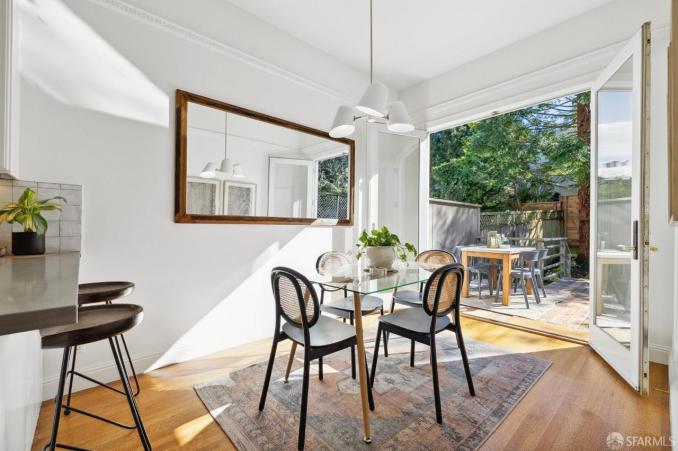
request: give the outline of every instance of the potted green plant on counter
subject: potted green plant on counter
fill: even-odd
[[[358,259],[365,255],[368,257],[368,265],[372,267],[391,268],[396,257],[406,262],[408,253],[415,257],[417,252],[415,246],[409,243],[401,243],[399,237],[391,232],[385,225],[379,229],[373,229],[369,233],[364,230],[360,236],[357,244],[358,250],[356,255]]]
[[[63,197],[59,196],[48,199],[38,200],[35,192],[27,187],[16,202],[11,202],[0,208],[0,222],[17,223],[23,226],[24,232],[12,232],[12,253],[15,255],[36,255],[45,253],[45,233],[48,228],[48,222],[42,215],[42,211],[61,211],[62,207],[56,200],[67,201]]]

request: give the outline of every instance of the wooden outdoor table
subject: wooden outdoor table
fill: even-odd
[[[512,261],[518,258],[520,253],[526,251],[533,251],[537,249],[533,247],[489,248],[485,246],[469,246],[461,248],[462,256],[462,263],[465,267],[469,267],[469,258],[474,257],[485,258],[502,262],[502,305],[510,305],[511,281],[511,273]],[[465,277],[462,289],[462,297],[469,297],[469,277]],[[525,283],[529,294],[531,294],[533,289],[531,280],[529,278]]]

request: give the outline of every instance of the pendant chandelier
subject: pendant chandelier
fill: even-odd
[[[223,177],[231,176],[240,178],[244,177],[242,166],[238,163],[234,164],[228,156],[227,151],[228,122],[227,121],[228,114],[225,114],[224,125],[224,158],[218,167],[216,163],[208,162],[200,173],[200,177],[205,178],[215,178],[218,174]]]
[[[373,0],[370,0],[370,84],[355,108],[364,115],[360,116],[354,116],[354,107],[347,105],[340,106],[337,112],[329,136],[336,138],[341,138],[349,136],[355,131],[355,121],[366,116],[370,122],[378,122],[378,119],[385,119],[389,131],[397,133],[408,133],[415,129],[403,102],[397,101],[388,105],[388,89],[383,83],[374,81],[373,74]]]

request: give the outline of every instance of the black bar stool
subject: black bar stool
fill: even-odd
[[[100,282],[80,284],[78,288],[78,303],[80,307],[91,304],[100,303],[107,305],[111,305],[112,301],[127,296],[133,292],[135,287],[134,283],[126,281],[113,281],[109,282]],[[75,407],[71,406],[71,401],[74,376],[78,376],[91,382],[124,395],[124,392],[75,370],[77,352],[77,348],[73,348],[72,353],[72,357],[70,369],[67,374],[69,378],[68,394],[64,408],[64,415],[69,415],[72,411],[89,416],[116,426],[127,429],[134,429],[134,426],[127,425],[116,422]],[[120,334],[119,338],[122,344],[135,384],[135,390],[133,394],[136,398],[140,391],[140,387],[135,369],[123,334]],[[114,339],[119,347],[117,335]]]
[[[57,447],[74,450],[84,450],[76,446],[58,443],[57,438],[69,361],[70,354],[74,347],[103,340],[108,340],[130,410],[135,424],[133,428],[137,430],[144,450],[151,450],[151,445],[145,430],[130,386],[119,343],[114,338],[136,326],[143,319],[143,308],[137,305],[129,304],[118,304],[114,305],[101,305],[81,307],[78,313],[78,323],[67,326],[60,326],[41,330],[42,342],[42,349],[64,348],[55,405],[53,427],[50,442],[44,447],[54,451]]]

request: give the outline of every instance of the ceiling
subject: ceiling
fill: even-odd
[[[401,90],[433,77],[614,0],[475,0],[471,1],[451,0],[374,0],[374,66],[375,78],[386,83],[396,90]],[[369,0],[339,0],[331,1],[305,0],[228,0],[233,4],[291,35],[333,56],[342,62],[365,73],[369,71]]]

